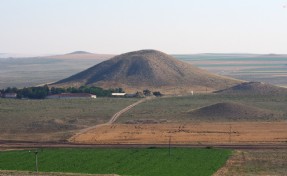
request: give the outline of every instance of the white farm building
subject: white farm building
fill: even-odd
[[[112,93],[112,96],[118,96],[116,97],[121,96],[125,96],[127,94],[125,93]]]
[[[45,98],[50,99],[65,99],[80,98],[97,98],[96,95],[91,94],[87,93],[64,93],[60,94],[50,95]]]

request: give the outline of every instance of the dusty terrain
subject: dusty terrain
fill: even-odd
[[[182,123],[136,124],[117,124],[105,125],[78,135],[74,138],[70,138],[70,142],[94,144],[168,144],[170,136],[172,144],[191,144],[189,143],[201,144],[208,143],[206,144],[230,143],[234,144],[241,143],[245,144],[264,143],[287,143],[287,133],[286,122],[225,122],[221,123],[217,122],[212,123],[206,122],[200,123]]]
[[[276,176],[286,176],[287,168],[287,153],[286,149],[281,150],[275,149],[277,150],[268,149],[270,150],[238,150],[234,151],[232,155],[227,162],[224,167],[217,171],[213,176],[240,176],[244,175],[269,176],[273,175]]]

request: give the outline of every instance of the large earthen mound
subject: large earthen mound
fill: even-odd
[[[189,92],[193,90],[198,91],[213,91],[233,86],[241,82],[241,81],[230,78],[212,74],[182,61],[180,61],[171,56],[156,50],[142,50],[140,51],[131,52],[116,56],[109,60],[103,62],[88,69],[56,83],[57,86],[74,86],[78,87],[83,85],[96,86],[107,88],[121,87],[127,90],[142,90],[147,88],[153,90],[173,91],[182,90]]]

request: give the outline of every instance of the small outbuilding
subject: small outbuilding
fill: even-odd
[[[3,98],[17,98],[17,93],[4,93],[3,96]]]
[[[127,94],[125,93],[112,93],[112,96],[119,97],[123,97]]]

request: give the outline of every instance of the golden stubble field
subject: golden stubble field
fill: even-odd
[[[70,138],[70,142],[96,144],[168,144],[170,138],[172,144],[216,144],[241,143],[245,144],[256,143],[287,143],[287,133],[286,122],[213,122],[203,122],[201,123],[177,123],[155,124],[119,124],[105,125],[101,126]]]

